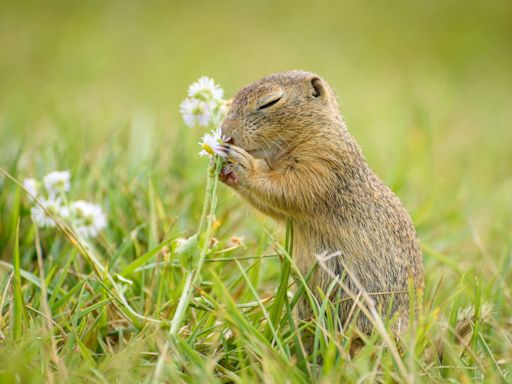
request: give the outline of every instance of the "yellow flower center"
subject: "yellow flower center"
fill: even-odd
[[[204,143],[203,142],[202,147],[203,149],[211,155],[214,155],[214,151],[208,144]]]

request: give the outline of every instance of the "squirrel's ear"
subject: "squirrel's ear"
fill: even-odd
[[[319,97],[324,95],[326,91],[323,83],[321,79],[317,77],[314,77],[310,80],[312,88],[312,93],[310,94],[314,97]]]

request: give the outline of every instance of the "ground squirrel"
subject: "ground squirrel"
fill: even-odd
[[[339,109],[335,94],[325,80],[315,74],[303,71],[288,71],[268,76],[242,89],[235,95],[222,127],[222,133],[231,139],[224,148],[229,163],[221,173],[221,180],[234,189],[260,211],[277,219],[291,218],[294,228],[293,260],[304,275],[316,264],[319,255],[335,255],[326,261],[328,271],[319,267],[307,284],[314,293],[326,292],[335,275],[344,276],[345,283],[357,293],[356,279],[369,294],[381,293],[372,297],[382,310],[397,314],[403,327],[407,322],[409,296],[407,292],[410,280],[420,290],[423,286],[423,274],[422,257],[415,229],[409,215],[397,197],[369,167],[358,144],[348,131]],[[364,332],[371,332],[371,323],[361,313],[357,319],[357,327]],[[340,319],[346,320],[352,304],[348,299],[340,306]],[[299,317],[306,318],[312,313],[304,299],[299,305]]]

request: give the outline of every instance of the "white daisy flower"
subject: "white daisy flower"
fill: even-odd
[[[212,118],[212,110],[211,106],[207,102],[202,100],[186,98],[180,105],[180,111],[186,124],[187,125],[192,128],[197,124],[201,126],[207,126]]]
[[[195,98],[207,101],[220,101],[223,97],[224,91],[220,86],[215,84],[214,80],[206,76],[203,76],[197,80],[197,81],[190,85],[188,92],[188,96],[191,98]]]
[[[23,184],[24,188],[28,191],[32,198],[33,197],[37,197],[37,182],[35,179],[31,178],[26,178],[28,179],[24,179]]]
[[[106,217],[100,206],[83,200],[79,200],[71,203],[69,208],[65,207],[62,214],[63,216],[72,220],[78,233],[85,238],[95,238],[107,225]]]
[[[229,139],[223,136],[220,128],[215,129],[217,130],[212,130],[211,133],[206,133],[203,135],[202,140],[199,144],[202,148],[202,149],[199,153],[200,156],[205,156],[212,155],[216,154],[225,158],[225,154],[222,150],[221,145]]]
[[[44,199],[40,198],[39,201],[40,205],[36,205],[31,208],[31,217],[38,227],[43,228],[52,228],[56,226],[55,220],[51,217],[60,216],[62,213],[62,207],[60,199]]]
[[[43,179],[44,185],[50,196],[56,196],[60,192],[66,192],[70,190],[70,171],[53,171],[45,176]]]

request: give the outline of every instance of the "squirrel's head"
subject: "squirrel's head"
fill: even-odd
[[[226,117],[222,125],[222,131],[224,135],[232,139],[232,143],[243,148],[257,157],[268,157],[290,144],[297,138],[304,138],[315,133],[324,126],[332,124],[334,118],[341,119],[335,95],[325,80],[315,74],[303,71],[287,71],[268,76],[240,90],[234,97]]]

